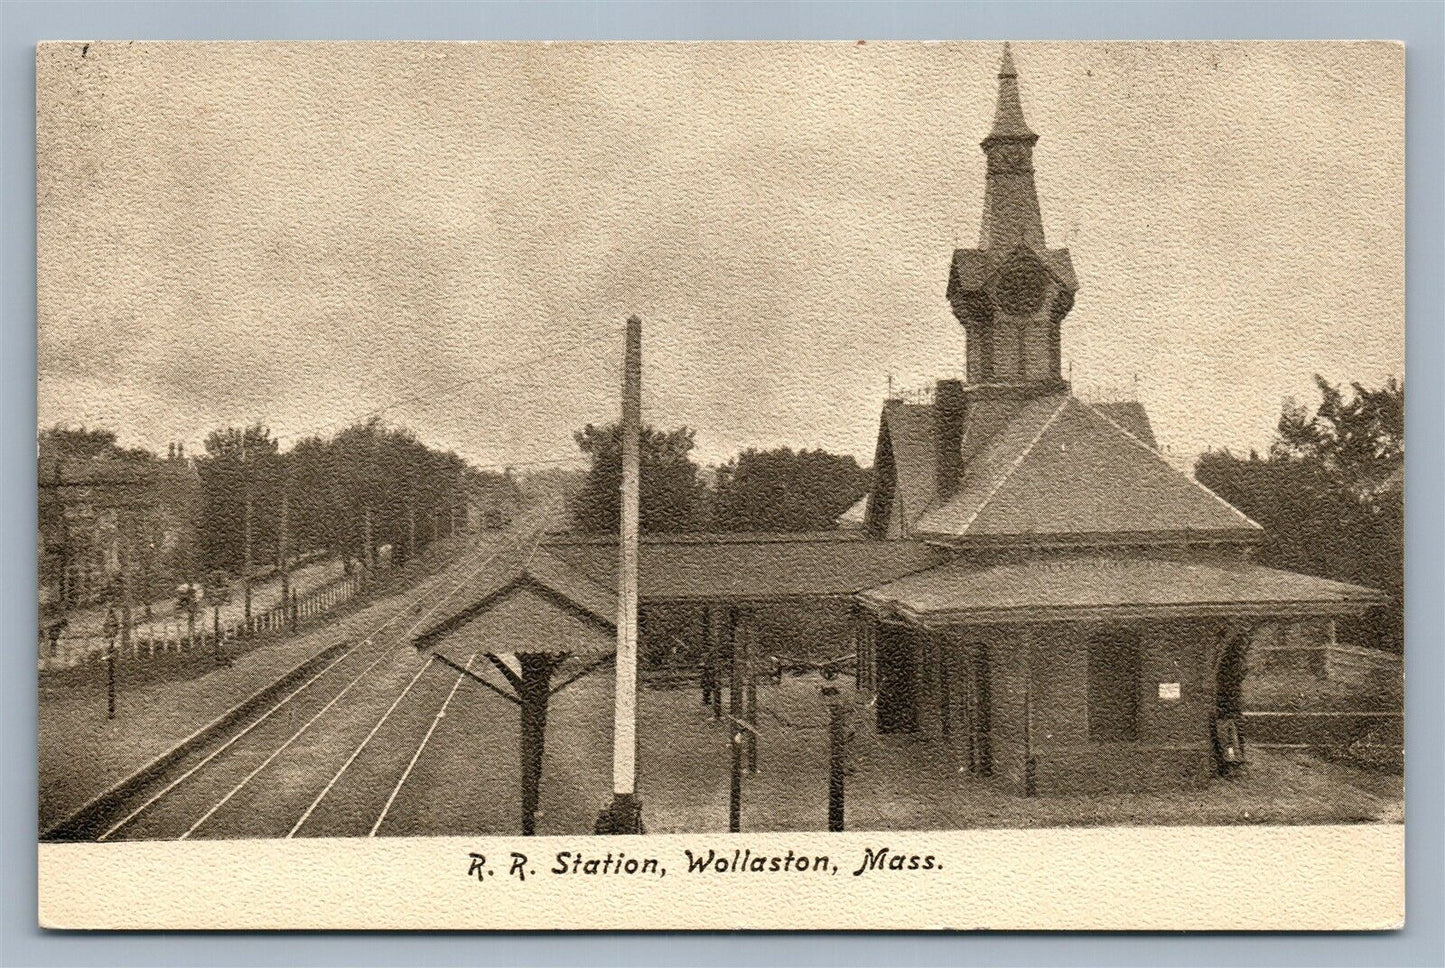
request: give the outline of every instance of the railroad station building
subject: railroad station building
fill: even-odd
[[[1061,370],[1063,327],[1081,287],[1067,249],[1047,245],[1033,176],[1034,133],[1026,123],[1013,59],[1004,48],[993,128],[982,141],[986,186],[978,246],[952,252],[943,293],[967,336],[966,380],[938,380],[927,400],[887,400],[878,423],[872,490],[840,519],[840,531],[814,535],[655,537],[642,543],[639,570],[641,607],[691,606],[697,617],[693,634],[735,660],[748,654],[748,627],[774,609],[804,604],[828,609],[838,633],[837,654],[856,654],[856,678],[880,733],[913,733],[924,743],[962,745],[969,772],[1023,795],[1199,787],[1238,755],[1244,654],[1254,631],[1265,624],[1357,614],[1386,600],[1370,589],[1258,566],[1250,561],[1262,528],[1162,456],[1140,404],[1091,405],[1075,397]],[[616,545],[578,540],[543,547],[524,575],[437,622],[422,638],[455,634],[504,601],[495,635],[529,624],[555,641],[548,648],[605,651],[615,616]],[[754,650],[749,675],[762,666]]]

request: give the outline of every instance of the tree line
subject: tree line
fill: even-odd
[[[196,461],[202,492],[200,551],[208,566],[239,575],[246,559],[247,502],[250,506],[251,564],[278,561],[284,524],[288,555],[319,553],[351,562],[373,563],[377,548],[390,545],[393,563],[401,563],[441,534],[449,533],[465,510],[465,496],[484,474],[471,468],[456,453],[430,448],[407,429],[388,426],[376,418],[344,429],[330,437],[309,436],[283,452],[267,428],[259,424],[215,430],[205,440],[206,456]]]
[[[825,530],[834,527],[834,519],[867,492],[872,476],[850,455],[837,455],[821,449],[746,449],[716,470],[710,483],[691,455],[695,445],[695,430],[685,427],[667,431],[645,425],[640,438],[640,530],[646,533],[727,532],[791,532]],[[574,527],[581,532],[616,534],[620,518],[621,443],[619,426],[590,424],[573,434],[577,445],[591,463],[571,504]]]
[[[374,419],[348,427],[330,436],[312,435],[285,450],[264,424],[222,427],[207,434],[203,453],[184,466],[194,470],[193,494],[180,495],[174,476],[161,473],[169,464],[147,449],[120,447],[115,433],[101,428],[54,427],[39,434],[42,463],[56,460],[66,476],[84,476],[106,466],[156,481],[152,500],[163,505],[148,515],[125,512],[142,548],[158,548],[168,527],[175,535],[164,561],[147,560],[142,568],[157,587],[222,571],[240,577],[249,558],[253,573],[278,564],[284,546],[288,560],[311,554],[340,558],[349,570],[389,544],[393,565],[402,562],[465,520],[467,496],[482,483],[508,483],[502,476],[471,469],[459,455],[425,445],[413,432]],[[41,526],[44,549],[81,539],[58,511],[42,517]],[[98,508],[106,503],[101,494],[93,499]]]
[[[1391,604],[1364,616],[1340,621],[1339,635],[1360,644],[1399,652],[1403,647],[1404,555],[1404,383],[1391,379],[1377,389],[1353,383],[1348,391],[1315,375],[1320,401],[1313,409],[1289,400],[1282,409],[1275,436],[1265,456],[1253,451],[1243,458],[1225,450],[1203,454],[1196,463],[1196,478],[1266,529],[1255,559],[1261,564],[1376,588],[1391,596]]]

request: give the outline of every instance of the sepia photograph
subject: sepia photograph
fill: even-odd
[[[1404,917],[1404,47],[1391,43],[248,43],[56,41],[36,49],[39,836],[43,924],[62,927],[777,927],[779,914],[704,911],[715,892],[747,891],[780,908],[798,891],[799,927],[1397,927]],[[1228,881],[1239,857],[1275,866],[1282,899],[1246,876],[1259,925],[1070,914],[1038,895],[1013,920],[948,908],[947,895],[995,864],[1029,863],[1037,887],[1113,860],[1138,889],[1201,857],[1181,912]],[[323,864],[425,856],[434,876],[494,907],[550,889],[566,910],[522,925],[475,910],[425,916],[350,908]],[[183,872],[240,865],[275,907],[232,911]],[[647,894],[655,914],[625,914],[593,897],[599,883]],[[1351,885],[1350,842],[1373,859]],[[91,864],[115,890],[77,886]]]

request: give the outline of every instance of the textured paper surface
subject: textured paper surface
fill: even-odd
[[[966,374],[966,337],[945,296],[953,251],[978,246],[988,134],[999,84],[1000,44],[44,44],[37,53],[39,424],[116,428],[122,445],[199,454],[209,430],[258,420],[289,440],[332,431],[375,411],[480,468],[576,466],[574,431],[616,418],[623,317],[645,318],[644,420],[699,429],[694,458],[718,466],[746,447],[822,448],[873,463],[881,400]],[[1118,798],[1064,815],[978,806],[968,829],[722,833],[719,806],[705,831],[626,837],[558,836],[544,810],[539,837],[500,836],[287,836],[285,826],[249,840],[156,823],[154,841],[39,844],[40,923],[56,929],[715,929],[1380,930],[1404,920],[1404,835],[1399,798],[1371,787],[1363,811],[1299,796],[1258,826],[1248,810],[1206,806],[1191,821],[1187,793],[1150,812]],[[1267,453],[1284,398],[1312,399],[1311,375],[1374,386],[1404,369],[1403,48],[1389,43],[1049,44],[1014,45],[1046,245],[1069,248],[1079,290],[1063,323],[1061,372],[1079,394],[1146,403],[1160,457],[1179,470],[1208,449]],[[306,659],[362,637],[361,624],[311,636],[304,650],[246,659],[189,726],[124,743],[124,732],[80,707],[74,743],[42,713],[42,829],[47,829],[211,719]],[[1140,698],[1194,716],[1204,652],[1149,671]],[[825,871],[688,872],[688,852],[825,858]],[[665,875],[551,873],[559,854],[655,860]],[[488,778],[459,781],[435,815],[474,795],[512,824],[517,790]],[[400,601],[375,612],[407,616],[387,633],[404,645],[434,614]],[[212,747],[204,746],[85,835],[104,830]],[[582,718],[566,706],[548,728],[549,756]],[[871,817],[950,817],[948,810],[891,811],[874,787]],[[227,808],[226,783],[195,803],[240,816],[251,789]],[[277,801],[305,786],[304,765],[275,783]],[[884,848],[906,868],[853,872]],[[641,737],[639,790],[649,811],[648,741]],[[125,699],[121,723],[166,717]],[[572,613],[547,634],[596,633]],[[1145,817],[1138,826],[1091,826],[1114,814]],[[591,778],[581,779],[588,808],[607,806]]]
[[[1053,830],[918,833],[652,836],[644,838],[447,838],[360,842],[239,842],[199,844],[41,845],[41,923],[65,928],[608,929],[805,929],[1372,930],[1397,927],[1404,921],[1403,827],[1355,827]],[[825,854],[840,865],[836,875],[687,874],[685,851]],[[667,874],[653,882],[621,876],[548,875],[561,850],[659,857]],[[933,872],[852,872],[867,850],[886,846],[896,852],[936,856],[944,868]],[[501,871],[483,883],[467,875],[472,851],[489,855]],[[536,873],[523,883],[505,875],[513,850],[525,853]]]

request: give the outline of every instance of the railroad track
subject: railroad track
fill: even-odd
[[[526,562],[541,541],[549,507],[529,516],[526,524],[497,544],[478,547],[457,566],[439,572],[401,600],[381,603],[354,616],[361,633],[328,654],[262,707],[196,749],[182,754],[91,811],[78,838],[73,830],[65,839],[93,839],[97,841],[314,836],[363,836],[381,834],[389,814],[464,678],[411,647],[411,637],[489,567],[505,575]]]

